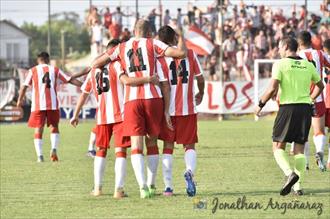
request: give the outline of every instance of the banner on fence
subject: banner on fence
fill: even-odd
[[[198,112],[204,113],[223,114],[237,114],[254,113],[254,87],[253,82],[241,81],[236,81],[234,82],[226,82],[222,84],[219,82],[206,82],[205,86],[204,97],[202,102],[197,108]],[[267,88],[270,79],[259,79],[259,92],[258,96],[260,97]],[[268,102],[263,110],[264,112],[268,112],[277,111],[278,107],[276,102],[272,100]]]
[[[10,80],[1,81],[0,84],[0,109],[1,109],[10,102],[12,101],[15,95],[15,80],[13,79],[8,79]]]

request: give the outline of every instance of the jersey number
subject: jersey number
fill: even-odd
[[[145,66],[142,53],[142,49],[140,48],[136,49],[138,50],[134,50],[132,49],[128,50],[127,55],[129,59],[130,64],[129,68],[129,72],[143,71],[146,70],[146,64]],[[137,57],[139,62],[139,64],[137,65],[135,65],[134,61],[135,57]]]
[[[177,85],[177,82],[178,76],[181,77],[182,77],[182,83],[184,84],[188,82],[188,72],[186,68],[186,64],[185,60],[181,60],[177,68],[176,65],[175,61],[172,61],[169,66],[172,74],[172,78],[171,83],[173,85]]]
[[[42,79],[42,83],[46,84],[46,88],[51,88],[51,81],[49,76],[49,72],[46,72],[43,77]]]
[[[99,95],[103,92],[108,92],[110,88],[109,78],[108,77],[104,77],[104,76],[108,76],[109,74],[108,75],[108,70],[107,68],[103,68],[102,71],[102,81],[100,80],[101,78],[100,78],[101,76],[99,72],[97,73],[95,77],[96,77],[97,89]]]

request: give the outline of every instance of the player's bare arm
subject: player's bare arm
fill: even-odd
[[[324,85],[321,79],[320,81],[315,84],[316,85],[315,88],[314,88],[312,93],[311,96],[312,101],[314,102],[317,97],[321,94],[324,88]]]
[[[197,79],[198,93],[195,95],[196,105],[199,105],[202,101],[204,93],[205,81],[203,75],[200,75],[195,78]]]
[[[71,78],[69,81],[69,83],[74,85],[78,87],[81,87],[82,84],[83,83],[75,78]]]
[[[110,58],[106,52],[104,53],[95,59],[92,63],[91,69],[92,68],[101,68],[105,65],[109,63],[111,61]]]
[[[170,86],[168,82],[169,81],[164,81],[160,83],[160,86],[164,101],[164,114],[167,125],[170,130],[174,130],[171,120],[169,112],[170,102]]]
[[[151,83],[157,85],[159,85],[159,80],[157,76],[157,75],[150,76],[146,77],[138,77],[140,78],[134,77],[130,77],[126,74],[122,74],[120,77],[120,81],[125,85],[134,86],[138,86],[147,83]]]
[[[91,68],[92,67],[88,67],[84,68],[81,72],[76,73],[72,75],[72,78],[76,78],[75,79],[83,76],[88,74],[90,72]]]
[[[173,47],[168,47],[165,51],[165,56],[176,58],[180,58],[181,59],[186,57],[187,53],[187,51],[184,38],[181,30],[179,30],[177,31],[178,35],[178,41],[177,48]]]
[[[258,116],[260,116],[260,113],[263,107],[268,101],[270,99],[275,95],[276,95],[278,90],[280,81],[275,79],[271,79],[270,83],[268,88],[264,94],[261,98],[259,102],[258,106],[256,106],[255,110],[255,114]]]
[[[73,116],[70,121],[70,124],[75,127],[78,125],[79,121],[79,114],[81,110],[82,107],[86,101],[87,97],[88,99],[89,94],[85,93],[82,93],[79,98],[74,112],[73,115]]]
[[[25,86],[22,86],[19,92],[19,96],[17,102],[17,107],[21,107],[22,105],[23,100],[26,93],[26,91],[28,87],[29,86],[23,85]]]

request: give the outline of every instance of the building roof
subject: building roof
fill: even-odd
[[[0,24],[3,23],[8,25],[20,32],[27,36],[29,38],[31,38],[31,36],[22,29],[15,24],[10,21],[6,20],[0,20]]]

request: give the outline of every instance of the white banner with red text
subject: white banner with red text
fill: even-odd
[[[5,106],[10,102],[12,101],[15,95],[15,80],[11,79],[3,81],[0,82],[0,109],[1,109]]]
[[[224,114],[239,114],[254,113],[254,87],[253,82],[241,81],[234,81],[232,82],[224,82],[222,85],[221,82],[206,82],[205,84],[204,97],[202,103],[197,107],[197,111],[201,113]],[[259,79],[259,91],[258,96],[260,97],[264,93],[268,86],[270,79]],[[263,112],[272,112],[278,110],[278,106],[276,101],[270,100],[266,105],[263,110]],[[195,90],[198,91],[197,84],[195,86]]]

